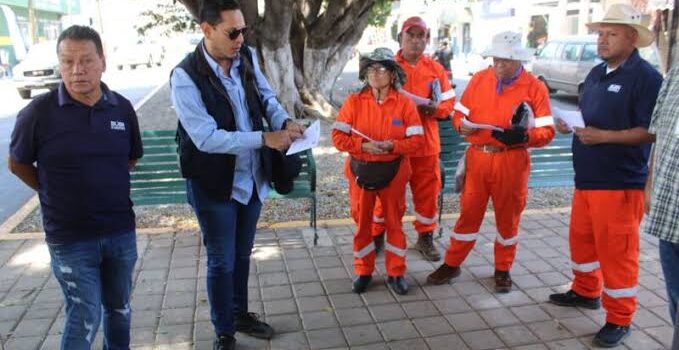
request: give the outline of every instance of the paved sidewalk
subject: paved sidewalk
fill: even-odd
[[[383,255],[378,260],[378,273],[368,292],[360,296],[351,293],[352,256],[351,247],[353,225],[347,221],[320,224],[321,246],[309,247],[306,243],[312,231],[305,227],[268,228],[258,231],[250,281],[250,310],[261,313],[279,332],[271,342],[238,335],[237,349],[498,349],[587,349],[603,321],[603,312],[559,307],[544,303],[549,293],[566,290],[570,277],[567,237],[568,212],[564,210],[528,211],[523,219],[517,261],[512,271],[516,287],[510,294],[500,295],[492,293],[492,243],[495,233],[490,214],[481,231],[481,237],[465,264],[460,278],[452,285],[434,286],[425,285],[426,275],[439,265],[422,260],[417,252],[408,250],[408,278],[412,291],[406,296],[398,296],[387,290],[384,281]],[[138,235],[139,255],[133,297],[133,340],[135,349],[211,349],[212,334],[205,288],[205,256],[197,231]],[[42,238],[0,241],[0,349],[57,349],[63,322],[62,295],[49,269],[49,257]],[[672,335],[656,240],[643,236],[642,245],[638,311],[633,324],[635,329],[623,348],[648,350],[669,348]],[[414,231],[406,224],[410,246],[414,243]],[[450,227],[454,218],[448,218],[445,227]],[[101,337],[99,333],[96,349],[100,348]]]

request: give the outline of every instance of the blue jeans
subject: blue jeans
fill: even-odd
[[[204,190],[191,180],[187,178],[187,197],[197,217],[202,233],[203,243],[207,252],[207,288],[211,311],[211,319],[217,335],[222,336],[226,335],[233,336],[235,332],[234,325],[234,315],[240,315],[248,312],[248,281],[250,266],[250,257],[254,241],[254,236],[262,205],[255,190],[248,204],[244,205],[234,200],[220,201],[210,198]]]
[[[668,296],[668,301],[670,312],[670,317],[674,322],[677,314],[677,304],[679,301],[679,243],[674,243],[660,239],[659,244],[659,253],[661,265],[663,270],[665,279]]]
[[[103,350],[129,349],[130,337],[131,311],[129,302],[132,284],[132,275],[137,257],[136,235],[133,231],[120,235],[116,235],[86,241],[63,244],[48,244],[53,272],[60,285],[65,298],[65,312],[66,318],[61,343],[61,350],[73,350],[90,349],[103,315],[104,341]]]

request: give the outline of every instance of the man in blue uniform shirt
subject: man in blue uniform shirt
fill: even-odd
[[[636,307],[639,262],[639,227],[644,211],[644,188],[648,170],[647,163],[653,136],[647,131],[662,79],[661,75],[647,62],[640,57],[637,48],[650,45],[653,41],[653,34],[640,23],[641,15],[628,4],[615,4],[610,7],[601,21],[588,24],[589,28],[598,32],[598,54],[605,61],[591,70],[584,83],[579,102],[586,128],[576,128],[573,140],[573,159],[575,174],[575,191],[572,204],[569,240],[574,280],[569,292],[550,295],[549,300],[556,305],[599,309],[601,298],[606,312],[606,323],[593,339],[598,346],[611,347],[619,345],[630,333],[630,327]],[[570,132],[561,121],[556,127],[561,133]]]
[[[71,26],[58,37],[57,52],[63,82],[58,89],[37,97],[26,107],[19,112],[11,139],[9,163],[10,170],[29,186],[38,192],[53,272],[61,287],[65,298],[65,322],[60,349],[78,350],[91,348],[101,320],[103,306],[104,349],[129,349],[131,312],[129,304],[133,270],[137,257],[134,213],[130,199],[130,169],[142,155],[142,146],[136,114],[129,101],[111,90],[100,79],[106,67],[101,40],[97,32],[87,26]]]
[[[289,119],[261,71],[254,51],[243,44],[247,28],[238,2],[231,0],[203,2],[198,19],[205,39],[174,70],[171,77],[172,98],[179,120],[178,130],[181,171],[187,182],[188,201],[195,211],[201,230],[208,257],[207,286],[212,322],[217,336],[213,349],[235,349],[235,331],[266,339],[270,339],[275,331],[255,314],[248,312],[248,283],[250,256],[262,203],[267,197],[271,176],[271,163],[267,154],[288,148],[291,142],[302,135],[303,127]],[[265,131],[263,120],[272,128],[277,131]]]

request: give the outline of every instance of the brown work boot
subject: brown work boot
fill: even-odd
[[[433,261],[438,261],[441,259],[441,255],[433,244],[433,236],[432,232],[427,232],[420,234],[418,232],[418,240],[413,248],[421,253],[426,260]]]
[[[437,285],[448,283],[452,279],[460,275],[461,271],[460,267],[456,267],[450,266],[444,263],[436,270],[427,277],[427,283]]]
[[[494,278],[495,282],[495,291],[498,293],[507,293],[511,290],[512,284],[511,277],[509,271],[505,271],[495,270]]]

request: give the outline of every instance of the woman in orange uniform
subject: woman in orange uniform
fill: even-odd
[[[333,143],[338,150],[348,152],[344,171],[349,183],[351,214],[357,226],[353,244],[355,272],[357,276],[353,283],[353,292],[362,293],[368,288],[374,269],[376,252],[372,237],[373,211],[377,197],[383,205],[387,235],[385,246],[385,260],[388,276],[387,283],[394,292],[402,295],[407,293],[408,286],[404,278],[405,270],[406,241],[402,226],[402,219],[405,209],[405,188],[411,171],[407,155],[417,150],[423,143],[423,129],[414,103],[397,91],[405,81],[405,74],[395,60],[393,52],[386,48],[378,48],[368,55],[361,57],[359,64],[359,78],[367,84],[362,90],[348,97],[340,110],[333,127],[332,136]]]

